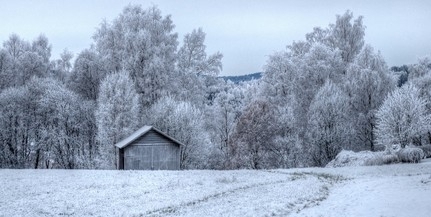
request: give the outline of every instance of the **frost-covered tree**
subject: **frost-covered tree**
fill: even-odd
[[[39,77],[46,77],[48,74],[50,66],[51,46],[48,41],[48,39],[43,35],[41,35],[33,41],[31,46],[27,51],[26,49],[18,59],[19,63],[18,64],[18,68],[21,81],[21,85],[25,84],[28,81],[34,76]]]
[[[99,87],[101,82],[104,78],[106,76],[106,72],[102,63],[99,57],[96,52],[87,49],[78,54],[74,64],[74,68],[71,74],[69,84],[72,90],[81,95],[84,99],[91,100],[96,100],[99,92]]]
[[[197,29],[199,30],[194,30],[190,33],[185,35],[182,47],[178,50],[178,70],[181,72],[195,73],[199,75],[206,75],[217,76],[222,69],[222,64],[221,60],[223,56],[220,52],[207,56],[206,51],[205,52],[206,47],[204,44],[206,34],[205,34],[201,28]]]
[[[413,84],[405,84],[400,88],[395,90],[389,94],[380,108],[377,113],[377,118],[376,135],[378,144],[390,147],[395,144],[399,144],[402,148],[410,144],[421,144],[422,136],[431,129],[430,120],[430,115],[426,113],[426,105],[427,101],[419,96],[420,94],[419,90]]]
[[[34,78],[24,86],[7,89],[0,94],[0,141],[4,141],[0,144],[1,153],[0,160],[2,167],[23,168],[83,168],[88,163],[92,145],[90,131],[87,125],[91,125],[93,120],[87,116],[87,102],[80,99],[78,95],[67,89],[63,84],[56,80],[51,78]]]
[[[353,12],[347,11],[342,15],[337,15],[335,24],[329,25],[329,35],[326,40],[327,40],[326,44],[330,45],[332,47],[337,48],[341,51],[341,55],[344,62],[348,63],[352,63],[357,54],[359,54],[364,44],[365,27],[362,21],[363,17],[361,15],[352,22],[353,16]]]
[[[348,115],[348,98],[338,86],[332,82],[328,80],[316,95],[310,106],[308,114],[309,120],[307,128],[307,140],[311,154],[311,158],[316,166],[324,166],[336,156],[340,152],[342,148],[349,146],[349,137],[354,136]]]
[[[0,168],[23,168],[30,167],[31,162],[30,157],[32,150],[30,141],[28,141],[30,136],[28,130],[31,129],[29,125],[29,117],[26,113],[26,107],[31,107],[28,105],[29,97],[29,93],[27,89],[23,87],[18,87],[14,88],[9,88],[2,91],[0,95]]]
[[[318,91],[325,83],[329,79],[338,84],[342,79],[341,78],[343,70],[343,63],[340,54],[337,50],[333,51],[328,47],[322,44],[315,44],[310,49],[310,51],[297,61],[297,77],[295,84],[294,95],[298,104],[297,113],[298,126],[303,133],[307,125],[308,119],[307,115],[311,103]]]
[[[15,86],[19,86],[23,85],[30,80],[33,76],[40,77],[45,77],[48,73],[50,65],[49,59],[51,54],[51,45],[49,45],[48,39],[42,35],[35,39],[32,44],[22,39],[16,34],[12,34],[7,41],[3,42],[4,52],[5,50],[7,55],[4,56],[8,62],[8,66],[7,71],[2,73],[5,73],[8,81],[8,83],[5,87]]]
[[[328,29],[324,29],[320,27],[314,27],[313,30],[313,32],[307,33],[305,37],[306,37],[306,41],[308,44],[321,43],[328,43],[328,38],[330,35],[331,31]],[[299,44],[297,42],[296,45],[297,48]],[[339,16],[337,16],[337,21],[339,18]],[[334,25],[333,23],[332,25]]]
[[[364,37],[365,35],[365,27],[362,21],[364,17],[360,16],[353,20],[353,12],[347,11],[342,15],[336,15],[336,23],[328,25],[328,28],[315,27],[311,33],[306,34],[306,41],[295,42],[288,47],[295,56],[300,55],[300,56],[308,52],[310,48],[313,44],[324,44],[333,50],[337,49],[341,51],[341,57],[346,66],[354,61],[355,57],[360,53],[365,43]]]
[[[431,72],[431,61],[430,57],[423,57],[425,58],[420,58],[418,61],[418,63],[411,65],[408,70],[409,72],[408,80],[412,80],[423,77]]]
[[[68,49],[64,49],[62,53],[60,55],[60,59],[57,59],[51,62],[51,77],[53,77],[62,82],[62,83],[66,83],[70,76],[71,68],[72,70],[72,65],[71,61],[74,56],[72,52],[71,53]]]
[[[26,51],[30,49],[30,44],[27,42],[23,40],[16,34],[12,34],[7,41],[4,42],[3,45],[4,48],[8,53],[13,60],[18,60],[24,53]]]
[[[33,41],[31,45],[31,50],[41,57],[42,61],[44,64],[44,65],[48,66],[50,62],[52,46],[49,42],[48,38],[45,35],[41,34],[34,40]]]
[[[277,117],[275,121],[275,125],[278,126],[275,130],[275,136],[271,139],[271,143],[269,143],[267,148],[270,152],[269,158],[269,162],[272,167],[281,168],[287,168],[296,167],[304,164],[304,156],[305,156],[302,152],[302,142],[298,135],[299,131],[297,128],[296,118],[292,107],[288,105],[286,106],[277,108],[275,115]],[[290,104],[295,104],[291,102]]]
[[[188,169],[207,168],[208,156],[212,148],[207,134],[204,129],[204,125],[203,114],[200,109],[188,102],[180,101],[175,100],[173,97],[168,96],[162,98],[156,103],[151,108],[147,113],[146,118],[146,124],[151,125],[173,137],[185,145],[181,147],[181,152],[180,156],[181,160],[181,169]]]
[[[46,82],[46,90],[39,100],[38,110],[43,114],[50,114],[45,116],[44,116],[40,125],[40,135],[41,139],[37,141],[37,145],[43,150],[45,161],[49,160],[52,165],[48,167],[72,169],[79,168],[82,158],[82,152],[85,152],[83,145],[89,145],[82,139],[85,139],[82,126],[86,124],[87,120],[81,115],[86,114],[81,105],[82,99],[79,98],[78,95],[69,90],[63,85],[55,80],[45,80],[41,82]]]
[[[96,49],[101,56],[108,71],[118,72],[124,70],[129,71],[130,75],[134,82],[136,90],[140,97],[141,106],[148,107],[155,102],[170,89],[169,79],[173,74],[175,67],[177,43],[177,34],[173,32],[174,26],[170,16],[163,17],[161,11],[155,6],[149,8],[145,10],[140,6],[136,6],[128,5],[119,16],[110,23],[105,21],[101,24],[93,38],[95,39]]]
[[[283,106],[294,98],[298,105],[292,105],[298,121],[298,126],[303,132],[307,123],[307,112],[311,102],[318,91],[324,84],[328,78],[338,83],[342,81],[344,66],[341,57],[340,52],[336,50],[334,51],[325,45],[320,43],[315,43],[307,51],[299,56],[296,56],[292,50],[288,52],[277,53],[270,58],[265,68],[265,72],[263,76],[262,93],[266,97],[273,103],[277,105]]]
[[[272,144],[272,140],[276,134],[275,121],[275,114],[276,110],[273,105],[264,100],[257,99],[251,102],[245,109],[240,117],[236,126],[235,133],[233,136],[233,140],[231,148],[232,164],[232,168],[244,168],[259,169],[271,167],[268,157],[269,157],[269,148]]]
[[[372,46],[365,46],[365,47],[350,66],[347,71],[345,87],[346,91],[350,97],[350,105],[353,113],[351,117],[355,127],[358,147],[354,147],[356,150],[367,149],[374,151],[375,147],[375,138],[374,131],[376,124],[376,119],[375,115],[378,109],[383,102],[387,94],[396,87],[396,81],[390,74],[385,62],[380,54],[374,52]]]
[[[220,52],[207,56],[205,42],[205,34],[200,27],[198,30],[194,30],[190,33],[185,35],[182,45],[178,52],[177,68],[179,75],[173,83],[177,85],[175,92],[179,99],[189,101],[198,106],[202,106],[206,101],[207,96],[206,92],[210,87],[207,86],[208,80],[210,80],[217,76],[222,69],[222,64],[221,60],[223,56]]]
[[[212,158],[211,157],[213,167],[221,169],[224,169],[229,167],[231,156],[232,135],[236,126],[238,119],[241,114],[243,108],[243,104],[245,100],[244,91],[245,88],[241,86],[237,86],[229,83],[227,88],[216,94],[213,105],[208,105],[206,108],[207,129],[211,135],[211,139],[217,148],[214,150]]]
[[[431,59],[428,57],[423,57],[425,58],[420,58],[417,63],[409,66],[408,69],[409,73],[408,82],[415,85],[419,90],[419,97],[425,100],[426,100],[426,108],[427,114],[431,114]],[[427,134],[428,139],[428,143],[430,143],[431,141],[431,133],[430,130]]]
[[[12,65],[13,67],[12,59],[9,53],[4,49],[0,49],[0,90],[4,89],[7,87],[12,86],[10,85],[14,82],[14,78],[12,74]]]
[[[131,133],[138,127],[139,121],[139,102],[138,95],[134,87],[133,82],[127,72],[123,71],[108,75],[101,83],[97,103],[98,103],[96,112],[97,128],[97,139],[99,142],[99,146],[101,165],[102,168],[112,169],[116,168],[117,161],[117,157],[115,144],[123,139]]]
[[[297,66],[298,68],[297,59],[291,58],[289,53],[285,52],[277,52],[269,57],[265,66],[265,71],[262,79],[263,83],[261,93],[266,97],[270,99],[273,103],[277,103],[284,104],[289,96],[293,95],[296,86],[295,84],[299,79]]]
[[[318,93],[322,90],[326,82],[330,82],[333,86],[337,86],[337,92],[343,86],[346,81],[346,66],[352,62],[362,48],[364,42],[363,38],[364,28],[362,24],[362,16],[352,22],[353,15],[348,11],[342,16],[337,16],[336,23],[324,29],[317,27],[310,33],[306,35],[306,41],[295,42],[288,46],[287,51],[277,53],[271,56],[266,65],[262,85],[261,94],[274,104],[280,107],[289,107],[293,113],[296,123],[294,128],[297,129],[295,136],[289,138],[295,138],[297,145],[296,150],[301,150],[301,143],[310,139],[310,132],[319,132],[317,123],[312,117],[316,110],[325,110],[321,107],[317,106]],[[353,135],[340,138],[353,130],[349,127],[346,132],[338,132],[339,129],[343,130],[341,126],[335,125],[335,127],[325,134],[329,134],[339,136],[333,140],[328,139],[333,147],[344,145],[345,148],[351,148],[354,143],[354,137]],[[350,122],[348,112],[350,111],[346,95],[341,94],[335,99],[329,98],[330,103],[325,106],[338,103],[336,100],[342,100],[343,104],[340,111],[336,110],[342,117],[343,121],[340,125],[346,124]],[[321,165],[326,164],[328,159],[334,157],[339,149],[335,148],[335,151],[329,150],[321,156],[314,155],[315,164]],[[284,126],[279,125],[275,128],[279,131],[283,131]],[[297,161],[298,163],[304,163],[305,159],[301,157],[302,159]],[[282,136],[277,141],[283,141]],[[312,146],[318,147],[321,145],[314,145]],[[312,154],[317,153],[314,150]]]
[[[428,57],[423,57],[425,58],[420,58],[416,64],[413,64],[408,67],[409,74],[408,81],[413,84],[419,89],[420,93],[420,97],[421,97],[427,100],[427,109],[430,114],[431,112],[431,78],[431,59]]]

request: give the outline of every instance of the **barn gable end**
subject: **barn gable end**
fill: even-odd
[[[173,141],[166,137],[160,134],[156,131],[152,129],[147,132],[147,133],[136,139],[133,143],[134,144],[139,144],[146,145],[150,144],[169,143],[174,143],[175,146],[177,144],[173,142]]]
[[[116,144],[116,146],[119,150],[118,163],[118,169],[147,170],[176,170],[180,169],[180,148],[182,144],[173,138],[153,127],[149,126],[146,126],[138,130],[128,137]]]

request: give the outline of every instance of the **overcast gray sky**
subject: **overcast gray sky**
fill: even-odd
[[[206,35],[207,54],[219,51],[224,54],[222,75],[238,75],[261,71],[269,54],[282,50],[293,41],[303,40],[306,33],[311,32],[314,26],[326,27],[330,23],[335,23],[335,14],[342,14],[347,10],[351,10],[355,17],[363,14],[366,27],[366,43],[370,44],[384,56],[389,66],[413,63],[420,57],[431,54],[431,0],[407,0],[403,1],[391,0],[367,0],[363,1],[329,0],[306,0],[300,1],[278,0],[259,1],[249,0],[219,0],[215,1],[197,0],[190,1],[184,0],[154,0],[150,1],[142,0],[117,1],[113,0],[76,0],[72,1],[64,0],[22,0],[18,1],[2,1],[0,9],[0,42],[6,41],[11,33],[16,33],[26,40],[31,41],[41,33],[46,35],[53,47],[52,56],[56,59],[65,47],[75,54],[90,46],[94,32],[103,19],[111,21],[120,14],[123,8],[128,4],[141,4],[144,9],[152,5],[157,5],[164,15],[171,14],[176,27],[174,31],[178,32],[180,43],[184,34],[190,32],[195,28],[202,27]]]

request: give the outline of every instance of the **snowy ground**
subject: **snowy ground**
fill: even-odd
[[[416,216],[414,217],[431,216],[431,159],[418,164],[402,164],[366,167],[320,168],[261,171],[115,171],[70,170],[0,170],[0,216],[288,216]]]

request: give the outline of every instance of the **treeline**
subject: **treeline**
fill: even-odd
[[[152,125],[174,137],[186,145],[181,148],[181,168],[188,169],[284,168],[311,166],[323,166],[335,157],[341,149],[360,150],[375,150],[379,147],[395,144],[429,144],[431,136],[428,118],[431,107],[429,103],[430,60],[426,58],[408,67],[408,77],[402,82],[397,81],[405,74],[391,72],[380,54],[364,42],[365,28],[360,17],[355,19],[350,11],[336,17],[336,22],[325,28],[318,27],[306,36],[305,41],[294,42],[285,50],[269,56],[262,79],[235,84],[217,77],[222,68],[222,54],[218,52],[210,55],[205,52],[205,33],[199,28],[186,35],[180,44],[171,16],[164,16],[157,7],[144,8],[130,5],[125,8],[120,15],[110,22],[102,21],[93,36],[94,44],[75,56],[66,49],[57,60],[51,60],[51,45],[43,34],[30,43],[13,33],[0,50],[0,167],[5,168],[91,168],[112,169],[116,168],[116,143],[143,125]]]

